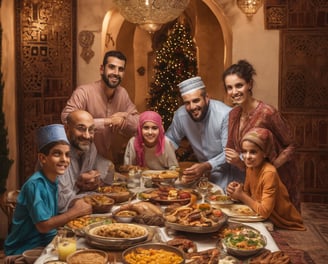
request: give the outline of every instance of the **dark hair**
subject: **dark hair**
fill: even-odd
[[[60,144],[69,145],[65,140],[61,140],[57,141],[51,142],[47,144],[39,150],[39,153],[42,153],[46,155],[49,155],[51,149],[55,146]]]
[[[244,60],[240,60],[236,63],[238,64],[233,64],[223,72],[222,77],[225,89],[226,89],[225,82],[225,78],[229,75],[235,74],[240,78],[244,79],[247,83],[249,83],[253,81],[253,76],[256,75],[256,72],[254,68],[248,61]]]
[[[127,61],[126,57],[122,52],[114,50],[109,50],[111,51],[107,51],[104,56],[103,61],[103,65],[104,67],[107,63],[108,56],[109,57],[115,57],[126,62]]]

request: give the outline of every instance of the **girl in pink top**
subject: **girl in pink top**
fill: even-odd
[[[178,162],[176,158],[175,151],[173,146],[169,139],[165,136],[165,132],[162,123],[162,119],[160,115],[153,111],[146,111],[140,114],[139,123],[137,129],[137,134],[129,140],[125,153],[124,164],[129,165],[136,165],[154,170],[160,170],[169,169],[173,167],[178,167]]]

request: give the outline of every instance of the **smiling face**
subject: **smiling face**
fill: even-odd
[[[159,128],[156,123],[149,121],[148,121],[144,123],[142,127],[142,135],[144,142],[144,144],[148,147],[152,147],[156,145],[158,141],[159,132]]]
[[[77,149],[81,151],[85,152],[89,150],[93,141],[95,132],[95,127],[93,118],[88,112],[81,110],[77,110],[69,114],[67,120],[66,133],[71,145]]]
[[[182,98],[186,110],[192,119],[197,122],[203,120],[208,110],[209,104],[209,99],[204,89],[199,89],[191,93],[183,95]]]
[[[106,65],[101,65],[100,71],[102,79],[108,88],[114,89],[115,88],[119,86],[123,78],[125,70],[125,61],[117,58],[115,57],[108,57]]]
[[[247,140],[244,140],[242,143],[242,154],[245,165],[249,168],[256,168],[261,167],[263,163],[265,160],[265,154],[261,148],[259,146],[252,142]]]
[[[44,173],[49,179],[54,181],[56,179],[57,175],[62,175],[66,172],[65,171],[69,165],[70,161],[70,146],[67,144],[58,144],[56,145],[50,149],[49,154],[39,153],[39,161],[42,167],[42,170]]]
[[[232,75],[227,75],[225,78],[225,85],[226,91],[229,97],[234,105],[242,105],[246,104],[246,102],[252,98],[251,92],[250,92],[252,88],[252,84],[251,83],[247,83],[243,78],[239,78],[237,74],[230,74]]]

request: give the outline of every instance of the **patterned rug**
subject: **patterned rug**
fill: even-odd
[[[324,264],[328,263],[328,204],[310,203],[302,203],[302,217],[307,229],[306,231],[275,230],[271,233],[277,244],[280,249],[290,256],[292,263],[309,264],[315,263],[316,264]]]
[[[290,257],[291,263],[300,264],[315,264],[315,263],[311,257],[306,251],[290,247],[283,237],[279,232],[273,231],[275,232],[271,232],[271,234],[279,248],[282,251]]]

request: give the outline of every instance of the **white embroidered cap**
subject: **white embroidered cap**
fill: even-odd
[[[64,127],[62,124],[51,124],[53,125],[49,125],[41,127],[36,131],[36,139],[38,151],[40,151],[43,147],[52,142],[59,141],[65,141],[69,144]]]
[[[178,84],[180,90],[181,96],[191,93],[197,90],[205,87],[205,85],[202,80],[201,77],[197,76],[188,79]]]

